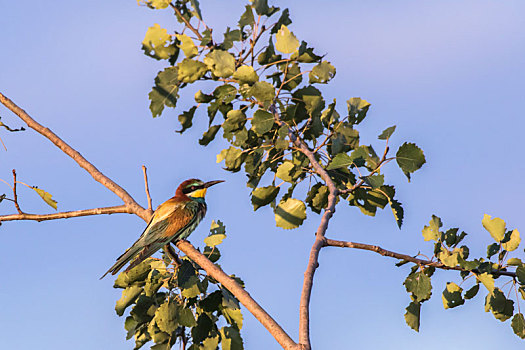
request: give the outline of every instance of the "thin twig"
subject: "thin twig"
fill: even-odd
[[[119,206],[105,207],[72,211],[61,212],[49,214],[30,214],[26,213],[6,215],[0,216],[0,222],[8,221],[23,220],[43,221],[59,219],[63,219],[86,216],[107,214],[124,213],[135,214],[130,208],[124,205]]]
[[[147,173],[147,169],[143,164],[142,167],[144,177],[145,189],[148,205],[148,209],[152,215],[153,212],[152,207],[152,200],[150,194],[148,180]]]
[[[201,41],[203,37],[202,36],[197,29],[194,28],[186,18],[185,18],[177,7],[171,3],[170,4],[170,5],[174,10],[178,17],[185,23],[186,27],[190,29],[197,37]]]
[[[454,267],[447,266],[440,262],[421,259],[408,255],[387,250],[375,245],[336,240],[324,238],[323,246],[329,246],[358,249],[372,251],[384,256],[407,261],[423,266],[429,266],[445,270],[470,271],[458,266],[452,266]],[[516,274],[515,272],[498,270],[492,270],[490,274],[509,276],[515,278]],[[475,273],[479,273],[476,269],[471,271]]]
[[[17,181],[16,178],[16,170],[14,169],[12,170],[13,176],[13,201],[16,208],[19,214],[23,214],[23,213],[19,205],[18,200],[16,188]]]

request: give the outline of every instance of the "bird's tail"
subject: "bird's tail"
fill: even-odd
[[[109,272],[110,274],[114,275],[124,266],[136,256],[144,247],[138,247],[132,246],[123,254],[118,258],[116,262],[100,279],[103,279]],[[133,266],[135,266],[136,265],[134,261]],[[128,267],[128,269],[126,271],[130,269]]]

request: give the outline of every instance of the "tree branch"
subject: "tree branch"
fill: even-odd
[[[297,344],[291,338],[271,316],[253,299],[247,291],[238,284],[235,280],[230,277],[218,266],[213,263],[197,250],[187,241],[181,240],[176,243],[177,247],[196,263],[200,266],[212,277],[217,280],[237,298],[241,304],[245,306],[255,317],[272,335],[284,349],[297,349]]]
[[[137,215],[148,223],[152,216],[152,211],[143,208],[122,188],[102,173],[82,156],[79,152],[72,148],[49,129],[39,124],[7,97],[0,93],[0,102],[23,120],[27,125],[47,138],[74,160],[83,168],[97,181],[116,194],[124,201],[125,205],[115,207],[99,208],[42,215],[34,214],[17,214],[0,216],[0,221],[27,220],[33,220],[40,221],[92,215],[120,213],[131,213]],[[213,263],[186,241],[179,241],[176,246],[200,266],[212,277],[218,281],[234,295],[263,325],[279,343],[285,349],[294,349],[298,346],[280,326],[237,282],[223,272],[221,268]],[[168,256],[176,255],[171,247],[165,247]]]
[[[13,200],[15,207],[17,210],[19,214],[23,214],[23,213],[19,205],[18,200],[16,188],[17,181],[16,178],[16,170],[14,169],[12,170],[13,176],[13,196],[14,196]]]
[[[177,15],[177,17],[181,19],[185,24],[187,28],[188,28],[196,35],[199,40],[202,40],[203,37],[202,36],[198,31],[198,30],[194,28],[186,18],[185,19],[181,12],[176,6],[171,3],[170,4],[170,5],[173,9]]]
[[[314,170],[325,182],[329,190],[328,203],[316,232],[316,238],[311,249],[307,266],[304,276],[303,284],[300,301],[299,330],[299,343],[302,349],[307,350],[311,349],[309,318],[309,307],[313,285],[313,280],[316,270],[319,265],[318,261],[319,253],[324,244],[325,238],[324,236],[328,227],[329,222],[335,212],[336,200],[339,192],[327,171],[321,165],[316,158],[314,153],[309,149],[306,143],[289,128],[288,133],[290,140],[309,160]],[[271,110],[277,123],[281,126],[286,124],[281,120],[277,111],[275,105],[271,105]]]
[[[50,129],[43,126],[30,117],[24,110],[19,107],[12,101],[0,92],[0,102],[25,122],[30,127],[48,139],[76,162],[81,167],[87,171],[96,181],[100,183],[121,198],[126,205],[132,212],[145,220],[148,216],[147,210],[143,208],[133,199],[129,193],[109,178],[103,174],[93,165],[88,161],[78,152],[61,139],[52,131]]]
[[[467,270],[459,266],[449,267],[438,261],[432,261],[418,258],[404,254],[391,251],[382,248],[378,246],[374,245],[329,239],[324,238],[324,246],[329,246],[358,249],[372,251],[384,256],[407,261],[423,266],[430,266],[441,269],[448,270],[467,271],[477,273],[479,272],[476,270]],[[493,270],[490,274],[509,276],[515,278],[517,274],[514,272],[497,270]]]
[[[147,169],[143,164],[142,167],[144,177],[145,189],[148,205],[148,210],[150,214],[153,214],[152,205],[152,199],[150,195],[148,180],[147,173]]]
[[[23,220],[43,221],[59,219],[63,219],[86,216],[107,214],[124,213],[135,214],[130,208],[125,205],[119,206],[105,207],[72,211],[61,212],[49,214],[26,214],[28,213],[6,215],[0,216],[0,222],[8,221]]]

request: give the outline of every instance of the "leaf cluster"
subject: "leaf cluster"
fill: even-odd
[[[459,270],[461,281],[459,285],[454,282],[448,282],[442,294],[443,305],[445,309],[453,308],[463,305],[465,301],[474,298],[478,293],[482,284],[488,293],[485,298],[485,311],[493,314],[496,319],[503,322],[511,318],[511,326],[515,334],[525,339],[525,327],[524,316],[519,310],[520,297],[525,300],[525,265],[519,258],[510,257],[510,253],[517,251],[521,242],[519,230],[507,230],[505,222],[499,218],[493,218],[489,215],[485,214],[482,221],[482,225],[496,242],[488,245],[486,256],[469,260],[470,250],[467,245],[460,245],[468,234],[456,228],[451,228],[445,231],[441,229],[443,225],[440,218],[433,215],[428,225],[423,228],[422,233],[424,241],[434,241],[434,248],[431,260],[421,265],[415,264],[412,268],[404,284],[411,297],[411,302],[406,309],[405,320],[412,329],[419,331],[421,304],[430,298],[432,289],[431,278],[436,270],[436,266],[445,269]],[[461,286],[469,280],[475,282],[466,290]],[[502,281],[501,286],[497,282],[505,279],[505,276],[512,276],[511,281]],[[518,304],[518,311],[515,310],[514,304]]]
[[[307,206],[313,213],[320,213],[327,207],[329,193],[327,185],[297,142],[303,142],[337,187],[337,196],[366,215],[374,216],[378,210],[390,206],[398,226],[402,224],[404,212],[400,202],[395,197],[395,188],[385,182],[382,166],[395,159],[400,168],[408,178],[425,163],[424,153],[416,144],[406,142],[398,149],[396,155],[388,158],[389,140],[396,126],[388,127],[378,137],[384,144],[382,156],[377,154],[373,146],[362,141],[358,129],[367,116],[371,105],[366,100],[356,97],[348,99],[344,113],[337,110],[336,100],[327,102],[320,88],[335,78],[336,68],[304,41],[299,39],[290,29],[292,22],[288,10],[268,6],[267,0],[257,0],[246,6],[239,20],[220,35],[205,25],[197,1],[178,1],[170,4],[178,19],[185,24],[183,29],[172,35],[156,24],[148,29],[143,43],[144,53],[156,59],[165,60],[170,64],[155,77],[155,85],[149,95],[152,117],[159,117],[166,107],[176,107],[180,91],[206,82],[204,92],[201,88],[194,94],[195,104],[178,116],[182,133],[192,127],[194,118],[207,116],[208,126],[199,142],[204,147],[221,134],[228,146],[217,155],[217,163],[223,162],[225,170],[232,172],[244,171],[248,188],[252,189],[251,197],[254,210],[270,205],[274,210],[276,225],[285,229],[292,229],[301,225],[306,218]],[[165,1],[145,2],[150,7],[158,9],[169,7]],[[297,198],[296,191],[302,181],[307,185],[304,198]]]
[[[243,318],[238,300],[196,264],[186,257],[181,259],[182,265],[172,267],[170,258],[166,256],[161,259],[149,258],[129,271],[120,273],[113,287],[123,289],[121,298],[116,302],[115,312],[121,317],[130,309],[124,325],[127,332],[127,339],[135,338],[135,349],[139,349],[149,342],[155,343],[150,349],[170,349],[178,342],[189,345],[190,350],[216,350],[220,343],[223,349],[243,349],[243,342],[240,334],[243,324]],[[225,226],[219,221],[213,221],[210,230],[210,234],[204,241],[206,245],[203,254],[216,264],[221,255],[218,246],[226,237]],[[238,277],[232,276],[242,285],[244,284]]]

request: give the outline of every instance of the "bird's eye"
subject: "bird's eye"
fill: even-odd
[[[195,189],[195,186],[191,186],[190,189],[192,191],[196,190]]]

